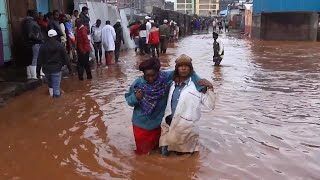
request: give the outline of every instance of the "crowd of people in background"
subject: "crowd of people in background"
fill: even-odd
[[[212,84],[207,79],[200,79],[194,71],[192,63],[192,58],[182,54],[176,61],[175,71],[160,71],[160,61],[157,57],[167,52],[168,43],[179,39],[180,30],[184,28],[182,24],[181,28],[175,21],[164,19],[160,26],[158,19],[146,16],[143,23],[138,20],[130,25],[130,35],[136,44],[135,51],[139,50],[141,55],[149,54],[153,57],[140,63],[139,70],[145,74],[134,81],[125,97],[129,105],[134,107],[132,120],[133,124],[133,130],[138,154],[148,154],[159,147],[162,155],[168,156],[170,152],[187,153],[193,153],[199,151],[199,139],[198,122],[200,118],[200,104],[204,105],[210,110],[214,109],[215,97]],[[125,43],[123,36],[123,29],[119,19],[113,27],[108,19],[102,27],[102,22],[99,18],[94,25],[90,27],[89,8],[83,7],[80,14],[76,9],[72,15],[62,14],[57,10],[45,14],[39,13],[34,10],[28,10],[27,15],[22,24],[22,31],[24,35],[24,40],[32,51],[32,62],[27,68],[28,79],[36,79],[45,76],[48,82],[49,94],[54,98],[61,97],[60,86],[62,75],[62,68],[66,65],[72,75],[71,62],[77,63],[78,80],[84,81],[84,71],[87,79],[93,79],[89,63],[90,56],[96,59],[97,66],[102,65],[102,55],[105,54],[106,65],[112,64],[114,54],[115,63],[119,63],[121,44]],[[220,64],[224,54],[223,44],[218,38],[218,34],[214,33],[214,60],[218,60]],[[194,28],[198,31],[208,31],[210,23],[209,19],[194,19]],[[225,28],[229,29],[229,23],[225,22]],[[91,44],[93,44],[94,55],[92,55]],[[219,27],[221,22],[217,22]]]
[[[117,20],[116,24],[113,27],[108,19],[103,26],[102,22],[99,18],[94,25],[90,27],[89,9],[86,7],[82,7],[80,14],[78,10],[74,10],[72,14],[63,14],[56,10],[45,14],[34,10],[28,10],[27,16],[22,23],[22,30],[24,32],[24,41],[32,52],[32,62],[27,67],[27,79],[37,79],[46,77],[49,83],[50,96],[52,94],[52,86],[61,76],[62,67],[66,64],[72,75],[72,63],[77,64],[77,71],[79,80],[84,80],[84,71],[88,80],[92,78],[89,62],[89,59],[95,59],[97,66],[102,66],[103,53],[105,56],[105,64],[110,65],[113,61],[113,57],[115,57],[115,63],[119,63],[121,45],[125,43],[123,35],[123,29],[121,25],[121,20]],[[168,42],[172,43],[179,39],[180,30],[184,31],[184,24],[180,27],[177,22],[173,21],[163,20],[161,26],[157,17],[153,18],[147,15],[142,23],[139,19],[130,25],[130,35],[136,44],[135,51],[139,51],[140,55],[152,55],[152,57],[157,57],[167,52]],[[52,45],[53,49],[42,48],[43,52],[50,53],[48,57],[52,57],[52,60],[39,60],[39,55],[41,47],[48,42]],[[61,56],[59,61],[53,52],[58,51],[62,54],[61,47],[56,44],[55,41],[61,44],[65,52],[66,56]],[[60,74],[60,77],[50,80],[47,78],[52,76],[49,73]],[[56,93],[53,97],[59,97],[61,93]],[[54,72],[51,70],[54,65]],[[42,58],[47,56],[42,54]],[[50,71],[47,70],[50,65]],[[58,92],[56,89],[54,92]]]
[[[195,32],[197,33],[206,31],[207,32],[209,31],[210,21],[211,20],[207,18],[203,18],[199,17],[198,18],[194,18],[191,23],[192,26],[194,31]]]
[[[121,25],[121,20],[117,20],[113,27],[108,19],[103,26],[102,22],[99,18],[94,25],[90,27],[89,8],[83,7],[80,13],[77,9],[71,14],[62,14],[57,10],[46,14],[32,10],[28,10],[27,15],[22,24],[22,32],[24,32],[24,40],[32,52],[32,61],[27,68],[27,75],[28,79],[36,79],[46,77],[49,82],[50,95],[54,97],[60,97],[60,92],[53,90],[56,94],[52,95],[52,89],[58,88],[54,85],[61,77],[62,66],[67,65],[70,73],[72,74],[71,63],[76,63],[78,75],[79,80],[84,80],[84,71],[87,79],[92,79],[92,77],[89,63],[89,59],[95,59],[98,67],[102,65],[103,53],[105,56],[105,64],[109,65],[113,63],[113,57],[115,57],[115,63],[119,63],[121,45],[125,43],[123,35],[123,29]],[[160,23],[158,17],[145,16],[144,21],[137,20],[128,26],[130,29],[130,37],[135,41],[135,51],[143,55],[147,54],[153,57],[157,57],[167,52],[168,43],[172,43],[180,38],[179,36],[184,29],[184,24],[179,25],[175,20],[170,20],[165,19]],[[215,19],[211,21],[209,18],[194,18],[191,23],[194,30],[199,32],[208,31],[211,22],[214,32],[222,33],[223,28],[227,33],[233,22],[223,19],[219,20]],[[59,52],[59,59],[56,55],[55,52]],[[52,73],[56,77],[52,79],[47,78],[53,77]],[[67,56],[61,56],[64,52]],[[60,43],[59,47],[56,42]],[[47,60],[43,59],[47,56]],[[48,54],[43,55],[44,52]],[[61,47],[63,47],[63,53]]]
[[[139,49],[140,55],[152,54],[152,57],[158,57],[162,54],[166,53],[169,42],[173,43],[179,39],[180,30],[184,27],[179,27],[178,23],[172,20],[170,22],[166,19],[163,20],[162,25],[159,25],[160,23],[157,18],[153,18],[149,16],[146,16],[144,22],[142,22],[138,19],[127,27],[131,28],[130,29],[130,37],[134,40],[135,44],[135,51],[136,53]]]
[[[218,33],[229,32],[232,27],[232,20],[224,19],[225,18],[220,19],[214,18],[215,19],[198,17],[199,18],[194,18],[191,23],[192,28],[195,33],[208,33],[209,31],[210,26],[214,27],[213,28],[213,31]]]
[[[232,20],[230,19],[231,20],[225,19],[219,19],[221,20],[214,19],[212,23],[214,33],[215,32],[221,33],[226,32],[230,32],[230,30],[232,27]]]
[[[83,7],[80,14],[78,10],[74,10],[73,14],[63,14],[56,10],[49,12],[46,14],[32,10],[27,10],[27,16],[23,21],[21,27],[23,34],[23,42],[30,51],[32,51],[32,60],[27,67],[27,79],[37,79],[45,77],[48,82],[50,95],[54,97],[60,97],[60,84],[62,73],[62,67],[66,64],[71,75],[72,73],[71,63],[76,63],[79,80],[84,80],[84,72],[85,70],[87,79],[92,79],[92,77],[89,63],[89,59],[96,59],[97,66],[102,64],[102,47],[104,47],[105,53],[106,65],[112,64],[113,54],[115,58],[115,63],[119,62],[119,56],[122,42],[124,45],[123,31],[121,24],[121,20],[117,20],[117,23],[112,27],[110,21],[106,21],[106,25],[102,28],[100,19],[90,28],[89,8]],[[93,44],[94,50],[91,50],[91,44]]]

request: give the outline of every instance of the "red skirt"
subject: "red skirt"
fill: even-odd
[[[160,137],[161,133],[161,127],[157,128],[153,130],[146,130],[134,125],[133,126],[133,131],[135,139],[136,145],[136,153],[139,154],[147,154],[158,147]]]

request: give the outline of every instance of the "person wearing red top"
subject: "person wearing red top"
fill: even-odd
[[[159,31],[159,27],[158,29],[155,23],[153,23],[152,26],[151,31],[150,29],[149,39],[148,41],[151,46],[152,54],[153,57],[155,57],[155,51],[157,51],[157,55],[159,58],[159,46],[160,42],[159,35],[160,37]]]
[[[37,22],[40,26],[42,29],[46,29],[47,31],[48,27],[48,23],[45,16],[44,16],[42,12],[39,12],[39,16],[37,20]],[[47,32],[46,35],[47,37]]]
[[[229,23],[229,28],[232,29],[232,20],[230,18]]]
[[[77,33],[77,46],[78,60],[77,65],[79,81],[85,79],[83,78],[84,70],[85,70],[87,75],[87,79],[92,79],[91,68],[90,70],[89,59],[89,54],[91,50],[90,43],[87,33],[87,29],[84,25],[81,19],[77,19],[76,21]]]
[[[139,37],[140,39],[139,34],[141,22],[138,20],[134,26],[130,29],[130,35],[131,39],[133,39],[135,43],[135,51],[136,53],[139,47]]]

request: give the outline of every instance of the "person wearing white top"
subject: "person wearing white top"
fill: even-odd
[[[103,27],[102,32],[102,45],[105,51],[106,60],[106,64],[109,65],[112,63],[113,52],[115,51],[115,47],[116,35],[115,29],[110,25],[110,21],[106,21],[106,25]]]
[[[146,21],[146,37],[150,37],[149,36],[152,26],[150,22],[151,17],[147,16],[145,17]],[[146,44],[148,44],[148,38],[146,38]]]
[[[208,80],[202,80],[198,82],[199,85],[205,87],[202,92],[199,92],[190,77],[193,71],[192,60],[191,58],[185,55],[181,55],[176,61],[176,65],[172,83],[169,92],[165,114],[161,124],[161,136],[159,142],[160,149],[162,155],[169,155],[169,151],[172,151],[182,153],[191,153],[199,151],[200,144],[199,141],[199,122],[201,115],[201,105],[213,111],[215,104],[215,94],[213,90],[213,86]]]
[[[78,10],[74,10],[73,13],[71,21],[72,25],[73,33],[76,33],[76,19],[80,18],[79,17],[79,11]]]
[[[216,30],[216,27],[217,23],[215,19],[214,19],[212,23],[213,27],[213,32],[217,31]]]
[[[62,20],[60,24],[60,27],[62,34],[61,38],[60,36],[61,40],[61,42],[65,48],[67,44],[67,37],[65,25],[64,23],[65,23],[67,19],[65,15],[61,15],[61,20]]]
[[[96,24],[92,26],[91,30],[91,34],[94,48],[96,61],[97,65],[101,65],[102,63],[102,30],[101,21],[99,18],[96,22]]]
[[[213,33],[213,39],[214,37],[213,49],[214,53],[213,58],[213,62],[215,62],[215,66],[219,66],[224,56],[224,47],[223,42],[219,39],[218,38],[218,33],[214,32]]]

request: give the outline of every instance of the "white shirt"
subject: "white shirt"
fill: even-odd
[[[105,25],[102,30],[102,44],[105,51],[114,51],[115,49],[115,44],[116,36],[115,29],[110,25]]]
[[[102,27],[101,25],[98,27],[95,26],[97,25],[93,25],[91,29],[91,35],[94,43],[95,42],[102,42]]]
[[[219,43],[220,51],[219,49],[219,53],[221,56],[224,50],[224,45],[222,41],[218,38],[217,41]]]
[[[166,122],[166,117],[172,114],[171,102],[173,93],[175,88],[175,82],[173,82],[170,88],[165,115],[161,124],[161,136],[159,142],[159,146],[168,146],[168,151],[187,152],[192,152],[199,151],[199,122],[201,115],[201,105],[204,105],[208,109],[213,110],[215,105],[215,94],[212,90],[208,90],[205,94],[200,92],[196,89],[195,84],[189,78],[189,83],[182,89],[177,106],[175,113],[172,118],[172,121],[170,127]]]
[[[148,45],[148,39],[152,26],[150,22],[147,22],[146,25],[146,35],[147,39],[146,37],[146,42]]]
[[[214,20],[212,24],[213,24],[213,27],[217,26],[216,25],[216,21]]]
[[[147,37],[147,31],[145,30],[140,30],[139,32],[139,36],[142,37],[140,38]]]

